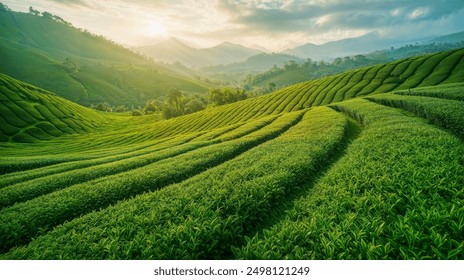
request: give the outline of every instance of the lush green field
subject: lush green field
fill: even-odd
[[[133,117],[92,111],[43,90],[4,75],[0,75],[0,141],[0,259],[306,259],[464,259],[464,148],[463,49],[378,65],[292,86],[267,95],[163,121],[152,116]]]

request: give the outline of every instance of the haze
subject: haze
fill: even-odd
[[[126,46],[135,46],[150,45],[170,37],[175,37],[200,47],[207,47],[227,41],[251,47],[260,46],[272,51],[276,51],[310,42],[317,44],[358,36],[377,30],[384,36],[391,38],[412,38],[457,32],[464,30],[464,1],[452,1],[416,0],[406,1],[374,1],[312,0],[308,1],[286,0],[275,1],[269,0],[254,0],[250,1],[232,0],[221,1],[195,0],[170,1],[166,0],[105,1],[89,0],[27,0],[23,1],[5,0],[1,1],[12,9],[27,12],[30,6],[40,11],[47,11],[60,16],[74,25],[105,36]]]

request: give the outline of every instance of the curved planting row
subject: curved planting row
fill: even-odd
[[[432,97],[414,96],[410,96],[390,94],[381,94],[383,95],[374,96],[367,99],[371,101],[388,106],[404,109],[429,120],[436,125],[444,128],[450,131],[460,138],[464,140],[464,122],[463,118],[464,106],[464,101],[448,100],[440,99]]]
[[[246,259],[460,259],[464,258],[463,224],[464,210],[461,205],[464,198],[462,175],[464,171],[462,159],[464,148],[461,141],[452,135],[430,125],[418,118],[405,116],[400,110],[383,106],[364,100],[357,99],[338,104],[336,108],[366,124],[364,130],[357,139],[352,142],[346,153],[315,185],[307,195],[296,202],[291,210],[279,221],[255,235],[244,239],[245,245],[234,249],[234,257]]]
[[[139,124],[143,129],[130,132],[126,129],[121,129],[121,124],[114,133],[107,133],[101,136],[106,141],[99,141],[97,136],[91,142],[100,143],[102,146],[134,143],[169,137],[178,134],[183,134],[221,127],[263,116],[296,110],[306,107],[323,105],[373,93],[386,92],[396,89],[407,89],[419,86],[434,85],[459,79],[462,75],[464,50],[461,49],[392,62],[351,71],[317,80],[294,85],[271,94],[215,108],[165,121],[147,123],[142,120]],[[45,129],[47,133],[58,133],[54,136],[70,131],[66,129],[59,133],[48,125],[35,123],[32,119],[23,120],[18,116],[23,116],[23,112],[27,106],[16,106],[16,102],[23,104],[22,97],[15,101],[10,100],[10,93],[2,96],[13,106],[7,107],[2,103],[0,122],[4,121],[2,140],[6,141],[12,139],[16,141],[27,141],[28,135],[40,132],[36,129]],[[49,112],[41,117],[59,129],[70,122],[64,115],[73,114],[73,110],[68,110],[64,113],[60,111],[62,107],[48,101],[45,104]],[[90,118],[85,118],[74,126],[76,131],[85,130]],[[13,90],[12,96],[23,89],[12,86]],[[3,80],[10,79],[3,75]],[[20,83],[16,81],[6,84]],[[33,122],[34,128],[28,122]],[[122,137],[113,137],[120,134]],[[48,131],[43,126],[50,128]],[[81,112],[85,108],[79,108]],[[52,138],[48,136],[42,139]]]
[[[232,124],[236,122],[244,122],[257,117],[296,110],[309,107],[324,105],[374,93],[387,92],[396,89],[407,89],[419,86],[436,85],[462,78],[464,50],[463,49],[406,59],[350,71],[321,79],[302,83],[279,90],[271,94],[222,106],[159,123],[155,129],[160,131],[162,137],[166,137],[173,134],[175,129],[176,133],[183,133],[201,130],[207,128],[218,127]]]
[[[21,142],[34,142],[38,140],[47,140],[65,134],[80,133],[89,131],[106,121],[104,117],[92,110],[83,107],[66,100],[53,94],[14,79],[4,74],[0,74],[0,142],[14,141]]]
[[[288,194],[299,189],[301,185],[318,172],[320,165],[342,141],[347,123],[345,116],[328,108],[317,108],[306,113],[302,121],[274,140],[264,143],[234,159],[193,177],[182,183],[173,185],[156,192],[144,194],[101,211],[89,214],[65,224],[31,242],[28,246],[10,251],[4,258],[77,259],[136,259],[225,258],[231,255],[231,246],[240,243],[246,233],[254,230],[256,226],[267,220],[272,209],[286,199]],[[289,113],[275,122],[286,123],[302,114]]]
[[[31,170],[27,169],[23,171],[12,172],[7,174],[0,175],[0,193],[3,187],[8,186],[12,189],[16,188],[10,185],[27,181],[25,184],[31,184],[28,180],[56,174],[61,174],[66,171],[81,172],[85,173],[86,167],[93,170],[84,177],[100,176],[100,173],[95,173],[92,167],[99,166],[107,166],[107,172],[116,173],[122,167],[118,165],[125,161],[136,161],[142,158],[159,158],[159,155],[155,154],[170,148],[175,151],[179,145],[188,146],[186,143],[191,142],[190,146],[204,145],[238,138],[259,129],[268,124],[278,116],[271,116],[245,124],[241,123],[233,126],[229,126],[198,134],[180,135],[168,141],[153,141],[147,146],[143,145],[136,149],[129,149],[119,148],[120,151],[109,150],[107,154],[98,153],[98,157],[95,157],[92,152],[86,152],[85,158],[79,158],[72,154],[66,153],[59,155],[61,162],[50,166],[47,157],[41,157],[42,161],[43,167],[38,167],[41,161],[37,161],[35,168]],[[28,164],[31,159],[25,156],[22,160]],[[215,140],[211,142],[194,143],[200,141],[210,141]],[[130,166],[134,168],[138,166],[136,163]],[[68,182],[77,182],[68,178]],[[15,160],[20,162],[20,157]],[[146,162],[143,159],[140,163]],[[77,171],[79,168],[84,170]]]
[[[22,203],[18,203],[0,211],[0,251],[6,251],[15,246],[28,243],[30,239],[65,221],[86,213],[108,206],[118,201],[146,192],[156,190],[173,183],[179,182],[233,158],[251,148],[278,136],[300,120],[303,112],[296,112],[281,117],[262,129],[256,131],[243,136],[241,138],[203,147],[169,158],[124,172],[83,183],[70,186],[64,189],[50,193]],[[78,174],[77,178],[86,174]],[[176,150],[172,153],[182,153]],[[129,161],[128,166],[133,162]],[[186,150],[194,148],[190,147]],[[46,183],[43,187],[47,187]]]

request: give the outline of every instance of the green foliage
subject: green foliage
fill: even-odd
[[[202,98],[173,89],[164,100],[148,103],[140,117],[133,117],[128,114],[102,113],[76,105],[40,88],[0,75],[0,139],[9,142],[0,144],[0,244],[3,259],[228,259],[232,258],[295,259],[462,259],[464,232],[462,195],[463,151],[462,140],[452,135],[462,134],[462,49],[435,55],[408,59],[351,71],[334,76],[298,84],[269,94],[203,110],[188,115],[190,108],[200,108],[192,100]],[[165,104],[187,114],[161,121],[159,112]],[[399,91],[406,81],[410,84],[441,83],[439,87],[424,87]],[[371,94],[394,89],[396,94]],[[368,95],[367,100],[359,98],[349,101],[359,95]],[[460,80],[461,84],[448,84]]]
[[[462,164],[463,144],[451,135],[427,124],[422,120],[404,115],[401,111],[358,99],[341,103],[336,108],[364,123],[364,131],[349,146],[346,153],[311,189],[308,194],[297,200],[280,221],[253,236],[244,239],[244,245],[234,250],[236,258],[257,259],[462,259],[464,246],[462,233],[464,228],[462,207],[463,195],[461,185],[464,168]]]
[[[462,101],[437,99],[432,97],[412,96],[401,96],[390,94],[386,94],[382,95],[378,95],[367,99],[376,102],[385,105],[404,109],[424,118],[429,120],[436,125],[449,130],[457,136],[464,140],[464,122],[462,118],[462,112],[464,109],[464,102]]]
[[[343,116],[327,108],[320,108],[306,114],[303,120],[276,139],[260,145],[239,157],[207,171],[180,184],[170,186],[160,191],[147,194],[111,207],[99,214],[101,218],[99,227],[93,227],[93,235],[82,235],[97,213],[87,215],[70,223],[56,231],[50,232],[48,236],[61,236],[69,249],[61,258],[97,258],[166,258],[170,259],[187,258],[220,258],[230,252],[230,244],[234,242],[246,232],[253,230],[255,224],[261,222],[275,205],[298,187],[317,167],[342,138],[345,129],[346,121]],[[288,127],[301,119],[301,112],[286,115],[274,121],[275,128]],[[108,250],[104,249],[117,234],[122,242],[127,239],[132,244],[124,250],[115,250],[117,246]],[[32,253],[31,258],[34,254],[34,246],[38,248],[49,242],[45,236],[30,244],[29,251],[13,251],[17,256]],[[55,248],[59,248],[59,243],[56,239],[57,243],[44,252],[41,258],[53,258]],[[269,127],[264,131],[257,131],[258,135],[265,135],[267,130],[274,130]],[[255,137],[251,134],[242,138],[251,140]],[[99,241],[93,239],[98,236],[106,236]],[[95,247],[89,250],[86,246],[91,244]],[[149,230],[145,227],[147,223],[151,225]],[[176,193],[176,200],[171,198]],[[110,232],[105,229],[115,229]],[[131,223],[130,229],[126,226]]]
[[[288,62],[280,67],[275,66],[262,73],[256,74],[249,74],[243,81],[244,87],[248,89],[254,88],[257,92],[256,88],[265,89],[270,82],[276,83],[278,88],[284,87],[293,84],[309,80],[319,79],[330,75],[334,75],[349,70],[373,65],[381,63],[387,63],[396,60],[422,55],[456,49],[464,47],[464,42],[457,42],[455,43],[436,43],[420,45],[407,45],[395,49],[374,51],[374,52],[364,55],[347,56],[342,58],[336,58],[330,63],[318,63],[310,59],[306,61],[296,62]],[[403,73],[400,68],[398,73]]]
[[[196,112],[205,109],[206,106],[202,98],[197,95],[191,96],[185,94],[177,89],[171,89],[168,95],[166,96],[164,104],[160,104],[159,102],[155,101],[150,102],[146,107],[147,111],[146,112],[153,110],[161,110],[162,114],[165,119],[169,119],[175,117]]]
[[[77,184],[62,190],[19,204],[14,205],[0,212],[4,219],[0,226],[2,251],[26,243],[32,237],[64,221],[103,207],[106,207],[115,202],[144,192],[161,188],[169,184],[181,181],[216,165],[233,158],[256,145],[275,137],[289,128],[292,124],[291,118],[296,118],[302,114],[298,112],[290,116],[280,117],[285,121],[281,120],[272,124],[265,131],[257,131],[239,139],[199,148],[206,145],[200,141],[194,145],[195,150],[188,153],[183,152],[193,149],[191,145],[177,147],[172,151],[168,150],[165,155],[150,155],[142,157],[140,162],[130,159],[125,164],[115,163],[121,168],[120,173],[108,177],[104,180],[97,179],[88,183]],[[42,192],[48,192],[54,188],[62,188],[61,184],[50,184],[53,180],[46,180],[38,188],[38,194],[33,185],[25,190],[20,188],[19,192],[15,189],[8,189],[4,192],[8,197],[5,205],[27,193],[35,196]],[[75,175],[62,174],[67,183],[60,181],[66,185],[76,180],[73,176],[85,181],[97,176],[84,170]],[[115,164],[89,169],[99,174],[110,173],[114,172]],[[6,217],[18,216],[18,212],[25,212],[21,219],[11,219]],[[13,227],[18,229],[14,231],[6,230]],[[152,163],[163,158],[167,158],[157,163]],[[36,209],[33,211],[25,211],[25,209]],[[34,216],[34,223],[30,220]],[[128,169],[135,170],[122,172]]]
[[[143,106],[147,100],[164,97],[171,88],[176,87],[185,91],[206,93],[209,84],[178,74],[103,37],[92,34],[85,30],[75,28],[60,17],[47,12],[41,13],[33,9],[29,14],[25,13],[9,12],[0,17],[0,52],[2,56],[2,62],[0,66],[0,72],[56,93],[70,100],[86,106],[106,102],[114,106],[122,104],[126,105]]]
[[[48,140],[64,134],[81,133],[92,129],[106,122],[105,118],[89,109],[83,107],[63,99],[51,93],[11,78],[3,74],[0,74],[0,96],[4,97],[0,105],[0,122],[4,124],[0,130],[1,138],[4,142],[10,141],[25,142],[34,142],[42,140]]]
[[[245,91],[237,88],[233,89],[231,88],[225,87],[223,88],[218,88],[210,89],[208,92],[208,104],[212,106],[218,106],[227,104],[235,102],[246,99],[248,97]]]

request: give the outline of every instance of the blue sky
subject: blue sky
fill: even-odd
[[[209,46],[228,41],[249,46],[260,45],[271,50],[279,50],[310,42],[318,44],[340,39],[359,36],[375,30],[387,37],[414,38],[464,31],[464,1],[460,0],[351,0],[310,0],[306,1],[290,0],[253,0],[249,1],[235,0],[181,0],[177,1],[163,0],[24,0],[0,0],[4,4],[14,10],[25,11],[31,6],[40,11],[47,11],[60,16],[75,25],[129,46],[150,44],[169,37],[176,37],[200,46]]]

